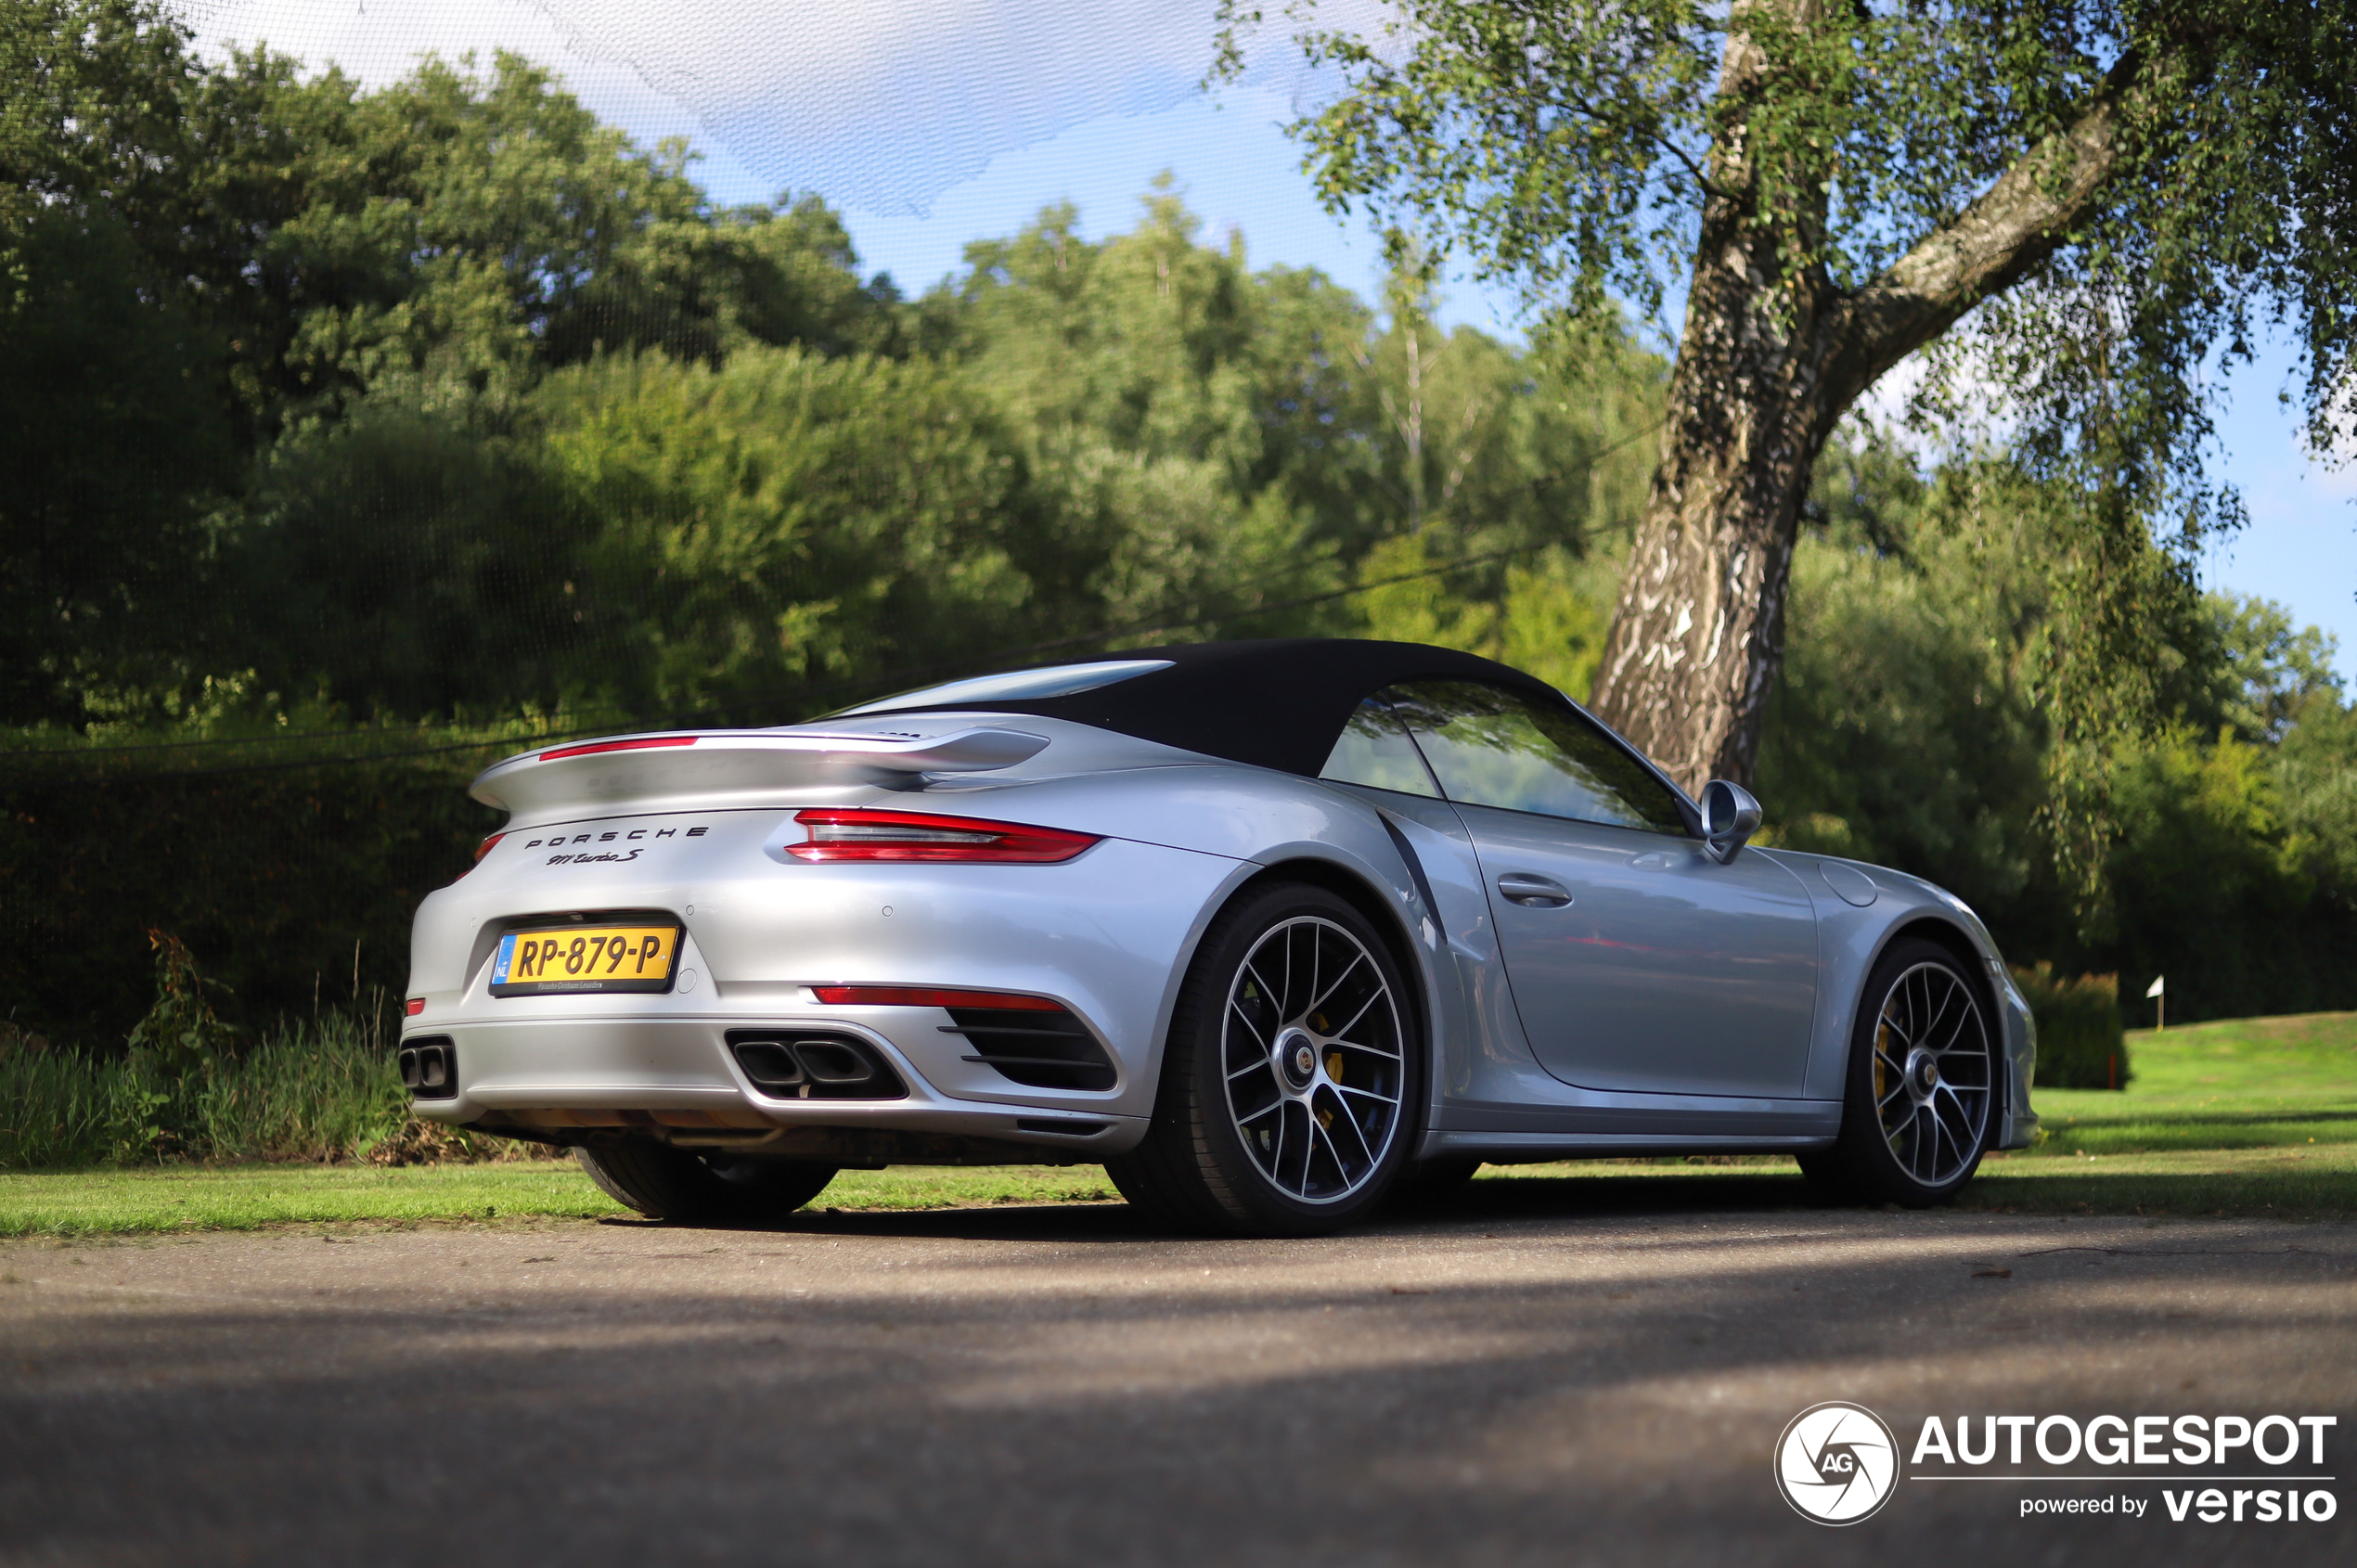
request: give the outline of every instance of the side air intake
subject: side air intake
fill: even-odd
[[[947,1009],[956,1023],[943,1031],[962,1035],[975,1049],[964,1060],[987,1064],[1012,1082],[1028,1086],[1056,1089],[1102,1091],[1114,1087],[1117,1073],[1103,1048],[1073,1014],[1059,1006],[1039,1010],[952,1006]]]

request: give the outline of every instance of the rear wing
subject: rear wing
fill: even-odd
[[[470,798],[518,816],[539,816],[572,808],[660,803],[691,796],[703,804],[817,785],[894,782],[926,774],[982,772],[1009,767],[1033,757],[1050,743],[1044,736],[995,727],[971,727],[934,737],[767,731],[705,731],[610,738],[563,745],[515,755],[483,771],[469,787]]]

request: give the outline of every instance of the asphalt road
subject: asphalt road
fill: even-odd
[[[1172,1240],[1145,1234],[1119,1205],[804,1217],[790,1229],[729,1234],[615,1223],[0,1246],[0,1563],[1363,1563],[2251,1562],[2357,1562],[2357,1229],[2346,1227],[1731,1208],[1701,1182],[1633,1184],[1610,1202],[1494,1193],[1450,1212],[1315,1243]],[[2342,1510],[2330,1523],[2171,1523],[2156,1482],[1902,1482],[1880,1514],[1843,1530],[1800,1519],[1771,1484],[1770,1450],[1797,1411],[1832,1398],[1869,1406],[1910,1443],[1929,1414],[2338,1414],[2324,1470]],[[2143,1497],[2144,1517],[2019,1517],[2025,1497]]]

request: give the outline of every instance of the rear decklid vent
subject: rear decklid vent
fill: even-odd
[[[1055,1089],[1101,1091],[1114,1087],[1117,1073],[1104,1050],[1075,1015],[1061,1007],[1022,1009],[960,1006],[947,1009],[955,1023],[944,1031],[963,1035],[974,1050],[962,1060],[989,1065],[1011,1081],[1028,1086]]]

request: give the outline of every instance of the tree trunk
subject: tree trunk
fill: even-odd
[[[1786,228],[1756,221],[1757,168],[1744,143],[1744,117],[1730,115],[1712,151],[1685,322],[1670,385],[1660,456],[1607,638],[1591,705],[1692,793],[1714,777],[1751,782],[1769,697],[1781,664],[1789,572],[1799,517],[1818,456],[1842,414],[1889,367],[2045,260],[2093,205],[2119,161],[2122,101],[2133,88],[2133,62],[2125,59],[2075,122],[2033,148],[1951,223],[1926,238],[1873,284],[1844,292],[1815,266],[1786,276],[1783,245],[1811,246],[1822,224],[1822,203]],[[1768,63],[1741,23],[1771,8],[1805,27],[1821,16],[1819,0],[1737,0],[1719,90],[1735,105],[1766,89]],[[1813,169],[1801,186],[1822,189]]]
[[[1814,465],[1838,411],[1830,407],[1815,347],[1817,309],[1803,308],[1789,324],[1762,321],[1746,254],[1732,245],[1697,268],[1656,470],[1635,539],[1599,671],[1593,702],[1597,711],[1694,794],[1714,777],[1750,783],[1768,699],[1780,666],[1789,572],[1799,516]]]
[[[1681,341],[1669,388],[1661,451],[1599,669],[1594,707],[1692,793],[1713,777],[1750,782],[1768,700],[1781,661],[1785,600],[1798,518],[1816,460],[1838,414],[1824,379],[1830,288],[1818,267],[1787,278],[1783,247],[1822,228],[1822,199],[1797,235],[1755,221],[1757,168],[1739,116],[1727,121],[1712,154]],[[1768,62],[1740,27],[1745,15],[1772,6],[1802,25],[1816,20],[1815,0],[1758,0],[1735,7],[1719,88],[1721,99],[1739,103],[1761,90]]]

